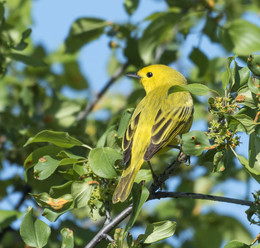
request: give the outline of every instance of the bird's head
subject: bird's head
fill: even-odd
[[[140,70],[136,73],[129,73],[125,75],[130,77],[137,78],[138,78],[143,86],[147,94],[151,91],[159,87],[164,87],[167,89],[174,85],[184,85],[186,84],[186,80],[184,76],[180,73],[174,69],[168,66],[164,65],[152,65],[145,67]]]

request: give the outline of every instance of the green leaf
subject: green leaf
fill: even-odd
[[[248,58],[247,63],[248,67],[252,72],[255,76],[260,76],[260,55],[253,55],[251,54]]]
[[[73,231],[68,228],[64,228],[60,231],[62,238],[62,243],[61,248],[73,248],[74,246],[74,240]]]
[[[35,219],[33,215],[33,209],[31,209],[25,216],[21,224],[20,229],[20,234],[23,240],[28,246],[40,248],[45,246],[47,243],[51,233],[51,229],[50,228],[47,224],[42,221],[38,219]]]
[[[39,148],[35,150],[28,156],[24,162],[24,166],[27,170],[28,169],[36,165],[39,161],[39,159],[45,155],[49,155],[50,157],[54,157],[58,156],[58,154],[61,150],[62,148],[50,145],[48,146],[44,146]]]
[[[224,161],[224,156],[225,152],[223,151],[218,151],[220,152],[216,152],[214,156],[213,161],[214,169],[213,167],[214,172],[223,172],[221,171],[225,170]]]
[[[198,156],[203,152],[205,148],[210,146],[209,140],[207,136],[204,132],[198,131],[191,131],[191,132],[184,134],[181,135],[180,139],[180,143],[182,147],[182,150],[185,154],[194,156]]]
[[[76,207],[79,208],[87,206],[91,196],[93,188],[93,185],[92,185],[88,183],[94,179],[91,178],[87,178],[83,181],[81,181],[73,182],[71,188],[71,193],[76,204]]]
[[[237,19],[231,23],[227,23],[224,27],[220,29],[220,40],[223,45],[228,51],[232,51],[234,53],[238,55],[243,55],[248,56],[248,54],[259,51],[260,44],[260,40],[258,38],[260,35],[260,29],[258,26],[251,23],[242,19]]]
[[[42,215],[49,220],[53,222],[57,220],[58,217],[68,211],[69,211],[74,208],[74,203],[73,198],[71,194],[66,194],[61,196],[57,198],[50,197],[50,195],[45,192],[44,193],[36,194],[32,194],[32,195],[35,199],[38,205],[44,208],[43,214]]]
[[[246,130],[247,134],[251,134],[255,130],[256,126],[260,124],[260,123],[257,123],[252,120],[252,118],[245,114],[237,114],[233,116],[230,116],[230,119],[234,119],[233,118],[240,122]]]
[[[230,76],[230,71],[231,70],[227,69],[222,73],[221,78],[224,90],[225,88],[226,90],[229,83],[231,75]]]
[[[58,211],[48,208],[44,208],[44,210],[42,214],[45,218],[52,222],[55,222],[59,217],[60,216],[65,213],[74,209],[74,205],[72,204],[67,207],[68,208],[64,208],[60,211]]]
[[[142,36],[139,40],[138,44],[139,50],[139,52],[145,64],[149,64],[154,62],[154,52],[155,48],[165,41],[172,30],[173,26],[177,22],[181,19],[181,14],[177,12],[176,11],[157,13],[156,18],[153,18],[153,19],[149,25],[144,31]]]
[[[134,108],[129,108],[125,110],[124,110],[123,114],[122,114],[118,129],[118,137],[121,138],[122,138],[125,132],[131,118],[134,110]]]
[[[64,184],[56,186],[52,186],[50,189],[50,196],[53,198],[58,198],[64,195],[72,193],[71,192],[71,187],[72,181],[69,181]]]
[[[149,196],[149,191],[146,187],[139,184],[134,183],[132,191],[133,203],[133,208],[132,213],[128,222],[126,226],[125,225],[125,229],[124,233],[127,233],[134,224],[144,203],[145,203]]]
[[[194,64],[199,68],[199,77],[202,77],[208,69],[209,61],[206,55],[201,51],[197,48],[193,48],[193,49],[189,57]]]
[[[88,174],[88,169],[87,169],[85,164],[81,165],[83,164],[74,164],[73,166],[73,170],[80,176],[82,176],[86,174]]]
[[[12,59],[23,63],[29,66],[36,67],[45,67],[48,65],[40,59],[33,56],[20,54],[18,53],[10,53],[5,56],[8,57]]]
[[[250,77],[248,81],[248,87],[251,92],[257,95],[258,94],[260,93],[259,87],[260,85],[260,80],[254,77]]]
[[[16,220],[20,218],[23,214],[23,213],[16,210],[0,210],[0,232],[5,228],[9,226],[10,226],[11,223]]]
[[[226,248],[250,248],[251,246],[246,244],[239,241],[236,241],[234,240],[229,242],[223,247]]]
[[[114,149],[107,147],[101,147],[99,148],[95,148],[90,151],[89,156],[89,164],[92,171],[97,175],[104,178],[113,178],[117,176],[117,174],[114,168],[114,165],[117,160],[121,160],[123,156]]]
[[[249,161],[244,157],[240,155],[238,155],[235,153],[234,153],[236,157],[237,157],[239,161],[244,167],[253,178],[259,183],[260,183],[260,175],[259,164],[256,165],[256,168],[251,168],[249,165]]]
[[[203,95],[207,94],[210,90],[207,86],[202,84],[195,83],[193,84],[189,84],[184,86],[180,86],[176,85],[172,86],[168,91],[168,95],[172,93],[177,92],[187,91],[191,93],[191,94],[198,95],[202,96]]]
[[[150,169],[140,169],[134,181],[137,183],[141,183],[139,182],[144,181],[147,183],[151,181],[152,180],[153,180],[152,174]]]
[[[248,81],[250,75],[250,71],[249,71],[248,67],[239,67],[235,61],[232,75],[232,84],[231,86],[232,90],[230,91],[235,92],[239,89],[239,88],[245,85]]]
[[[260,173],[260,165],[259,161],[260,151],[260,137],[256,133],[252,133],[251,135],[250,133],[249,144],[249,167],[255,170]]]
[[[54,159],[51,157],[47,155],[42,157],[41,157],[38,162],[34,167],[34,177],[39,180],[43,180],[47,178],[53,174],[59,165],[61,161]]]
[[[149,224],[146,230],[143,239],[145,244],[146,243],[153,243],[167,238],[172,236],[174,233],[176,229],[176,222],[175,222],[167,220],[166,221],[162,221],[151,224]]]
[[[101,19],[95,18],[80,18],[73,23],[69,33],[69,35],[65,42],[66,47],[66,51],[69,53],[73,53],[78,51],[81,47],[91,41],[92,41],[96,39],[103,34],[103,31],[106,26],[110,25],[110,23]]]
[[[69,148],[76,146],[82,146],[83,144],[82,142],[72,137],[66,132],[59,132],[47,130],[44,130],[40,132],[33,137],[29,138],[25,145],[23,146],[27,146],[29,144],[37,142],[49,142],[60,147]]]
[[[237,103],[240,104],[244,105],[252,109],[256,109],[258,106],[258,102],[256,96],[253,94],[252,93],[248,87],[244,88],[243,88],[238,91],[238,95],[235,100],[236,100]]]
[[[124,7],[126,11],[129,15],[132,15],[135,11],[137,8],[139,4],[139,0],[124,0]]]
[[[109,132],[115,129],[115,125],[114,125],[110,127],[103,133],[103,134],[99,139],[96,146],[97,148],[104,147],[106,145],[107,137],[108,133],[111,133]]]

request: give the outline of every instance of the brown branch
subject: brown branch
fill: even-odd
[[[243,200],[225,197],[210,195],[194,193],[178,192],[162,192],[161,191],[154,193],[154,194],[152,199],[171,198],[185,198],[196,199],[207,200],[223,202],[236,204],[248,206],[250,206],[254,203],[251,201]]]
[[[108,224],[103,227],[95,236],[88,244],[85,248],[92,248],[96,246],[105,236],[107,234],[115,227],[127,217],[131,214],[133,208],[132,205],[125,209],[112,221]]]
[[[93,110],[94,107],[101,98],[107,91],[114,82],[122,75],[129,65],[128,61],[127,63],[126,63],[122,65],[116,70],[114,74],[111,78],[106,84],[103,88],[97,95],[93,101],[85,107],[85,110],[79,113],[76,118],[76,121],[78,121],[82,120],[87,117],[89,113]]]

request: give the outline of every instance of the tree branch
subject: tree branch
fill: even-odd
[[[93,101],[93,102],[87,105],[84,111],[80,112],[76,118],[76,121],[79,121],[87,117],[88,114],[92,111],[94,107],[100,99],[106,92],[110,87],[124,72],[129,65],[128,61],[127,63],[126,63],[122,65],[116,70],[114,74],[111,78],[103,88],[97,95]]]
[[[152,198],[149,199],[153,200],[151,199],[169,198],[167,197],[176,198],[185,198],[196,199],[207,200],[223,202],[236,204],[248,206],[250,206],[254,203],[251,201],[243,200],[225,197],[210,195],[201,194],[195,193],[177,192],[163,192],[159,191],[155,193],[154,193]]]
[[[113,220],[108,224],[103,227],[96,235],[88,244],[85,248],[92,248],[94,247],[104,238],[105,234],[109,233],[109,232],[127,217],[131,214],[133,208],[131,204],[130,206],[125,209],[117,216],[116,216],[114,220]]]

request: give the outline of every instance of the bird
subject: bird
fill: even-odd
[[[136,73],[127,73],[126,76],[138,79],[142,85],[146,93],[144,97],[137,106],[129,122],[122,140],[123,157],[122,162],[126,166],[122,173],[120,180],[113,194],[112,200],[113,204],[120,202],[124,202],[130,194],[135,179],[138,172],[145,161],[149,161],[156,153],[174,144],[178,144],[176,136],[180,134],[187,133],[190,129],[192,124],[194,108],[193,101],[191,94],[188,91],[174,92],[168,95],[168,91],[173,85],[183,86],[187,84],[185,77],[178,71],[166,65],[158,64],[154,64],[141,69]]]

